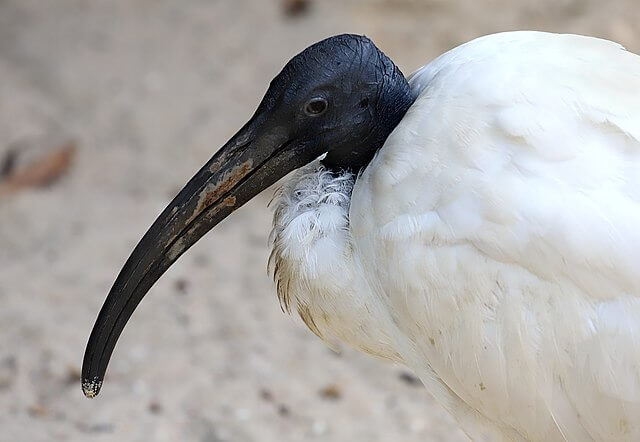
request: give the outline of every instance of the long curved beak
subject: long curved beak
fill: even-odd
[[[205,166],[193,177],[159,216],[137,245],[126,262],[110,291],[100,311],[88,341],[84,356],[82,371],[82,388],[85,395],[90,398],[96,396],[100,390],[109,360],[123,328],[140,302],[153,285],[177,259],[206,233],[239,207],[292,170],[313,160],[309,152],[289,140],[284,127],[272,125],[259,109],[251,120],[209,160]]]

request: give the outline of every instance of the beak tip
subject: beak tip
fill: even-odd
[[[88,398],[93,398],[98,395],[102,386],[103,381],[98,378],[94,378],[90,380],[88,379],[83,379],[82,384],[82,388],[84,395]]]

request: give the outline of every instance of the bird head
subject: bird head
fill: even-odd
[[[323,163],[333,171],[342,169],[357,172],[367,165],[412,104],[415,98],[405,78],[393,62],[366,37],[346,34],[328,38],[309,47],[289,61],[272,82],[253,116],[194,176],[159,216],[132,252],[111,289],[98,316],[87,345],[82,368],[82,387],[86,396],[93,397],[99,392],[108,363],[120,334],[136,307],[160,276],[193,244],[235,210],[288,173],[326,154]]]

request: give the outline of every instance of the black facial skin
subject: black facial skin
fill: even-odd
[[[323,163],[328,168],[337,172],[344,170],[357,172],[366,167],[391,132],[395,128],[415,99],[403,74],[367,37],[345,34],[326,39],[309,47],[292,59],[274,79],[252,118],[209,161],[187,184],[155,221],[136,247],[122,269],[108,295],[95,323],[86,348],[82,370],[82,387],[86,397],[93,397],[99,393],[109,360],[119,336],[136,307],[160,276],[190,247],[237,208],[293,170],[305,165],[326,153]]]

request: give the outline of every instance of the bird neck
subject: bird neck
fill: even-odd
[[[387,138],[400,122],[417,97],[417,93],[413,91],[401,71],[387,58],[389,65],[384,68],[381,91],[372,107],[373,116],[375,124],[367,137],[349,149],[342,149],[328,152],[322,163],[328,169],[337,173],[345,171],[357,174],[369,164],[377,152],[384,144]]]

